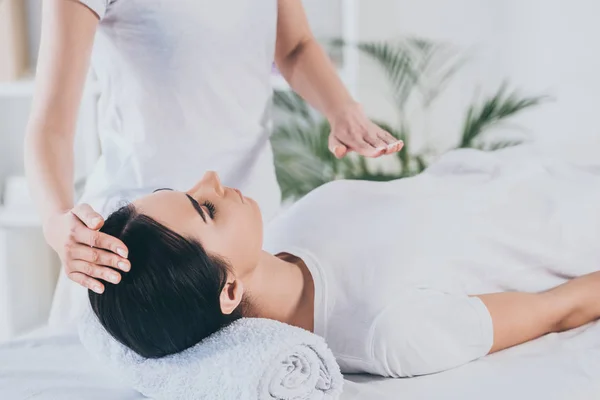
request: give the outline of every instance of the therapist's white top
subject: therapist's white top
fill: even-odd
[[[96,13],[100,19],[92,56],[92,65],[102,90],[99,105],[99,130],[102,155],[88,181],[81,202],[89,203],[105,217],[118,207],[158,188],[190,189],[208,169],[218,171],[224,185],[238,188],[258,202],[266,221],[279,210],[280,192],[276,179],[269,139],[270,133],[271,75],[276,38],[277,0],[78,0]],[[85,290],[61,275],[55,294],[50,320],[52,326],[66,326],[76,318],[85,299]]]
[[[195,184],[206,170],[217,170],[225,186],[237,187],[260,204],[267,219],[277,211],[280,203],[280,192],[276,181],[269,139],[270,130],[271,76],[276,38],[277,0],[78,0],[96,13],[100,19],[92,56],[92,64],[102,90],[99,106],[99,127],[102,156],[90,177],[82,201],[90,202],[106,215],[124,200],[130,201],[161,186],[186,191]]]
[[[288,252],[303,259],[312,273],[315,285],[315,333],[324,337],[336,356],[343,372],[364,372],[393,377],[421,375],[449,369],[486,355],[494,342],[491,317],[483,303],[470,295],[514,290],[536,292],[559,285],[569,278],[600,269],[600,170],[587,171],[538,156],[526,148],[487,154],[470,150],[450,153],[419,177],[388,183],[342,181],[328,184],[311,193],[273,221],[266,231],[265,249],[273,253]]]

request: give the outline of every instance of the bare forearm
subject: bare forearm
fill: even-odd
[[[290,83],[291,87],[309,103],[327,117],[331,119],[350,104],[355,102],[338,75],[335,68],[323,49],[313,37],[299,45],[296,50],[283,59],[278,61],[278,67],[286,80]]]
[[[488,294],[477,296],[483,301],[491,315],[494,328],[494,342],[490,354],[534,339],[550,333],[564,331],[576,328],[600,318],[600,272],[591,274],[577,278],[546,292],[537,294],[525,293],[504,293]]]
[[[74,162],[73,143],[78,110],[89,65],[89,61],[98,22],[98,17],[88,8],[79,2],[59,0],[45,0],[42,5],[42,31],[36,73],[36,88],[25,143],[25,160],[26,172],[30,188],[44,221],[50,216],[73,207],[73,194]]]
[[[566,311],[560,309],[558,305],[549,306],[546,296],[541,294],[519,293],[496,293],[477,296],[484,302],[492,318],[494,331],[494,340],[490,354],[537,338],[552,332]]]
[[[67,135],[59,135],[53,136],[30,132],[26,137],[25,148],[25,162],[26,174],[33,197],[44,220],[52,215],[72,208],[74,200],[73,180],[74,174],[74,158],[71,140]]]

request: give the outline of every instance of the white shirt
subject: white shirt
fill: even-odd
[[[277,0],[78,0],[96,13],[100,19],[92,55],[92,66],[102,88],[99,103],[99,132],[102,154],[87,182],[81,202],[88,203],[105,217],[125,203],[147,194],[158,188],[189,190],[207,170],[217,171],[224,185],[239,188],[259,203],[266,221],[280,209],[280,191],[276,180],[270,143],[271,75],[276,40]],[[63,326],[79,315],[86,291],[61,274],[55,295],[50,319],[52,326]]]
[[[217,170],[225,186],[238,188],[261,204],[266,220],[279,209],[280,194],[275,175],[270,144],[271,73],[276,39],[277,0],[79,0],[101,17],[92,55],[92,65],[102,89],[99,105],[99,128],[102,156],[89,179],[82,202],[90,202],[106,215],[112,211],[123,201],[131,201],[159,187],[187,190],[208,170]]]
[[[493,153],[464,150],[450,153],[420,176],[389,183],[341,181],[328,184],[312,192],[269,225],[265,237],[265,249],[273,254],[288,252],[303,259],[311,272],[315,286],[315,332],[326,339],[344,372],[366,372],[385,376],[400,377],[434,373],[458,366],[486,355],[493,344],[493,328],[491,318],[484,304],[473,295],[513,290],[536,292],[557,286],[569,278],[598,270],[600,261],[600,170],[593,173],[539,157],[526,148]]]

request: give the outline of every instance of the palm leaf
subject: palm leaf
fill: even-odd
[[[408,38],[393,44],[386,42],[366,42],[358,44],[358,49],[377,62],[385,72],[392,85],[393,93],[400,112],[404,114],[404,109],[410,98],[418,91],[422,96],[424,106],[428,108],[444,89],[450,80],[463,66],[468,58],[459,54],[448,45],[435,43],[430,41],[418,38]],[[334,42],[343,46],[343,40]]]
[[[422,64],[423,74],[427,77],[425,85],[421,85],[421,91],[423,95],[423,104],[426,109],[434,102],[447,86],[451,80],[464,66],[468,60],[468,57],[457,52],[449,46],[443,45],[436,45],[430,53],[426,55]]]
[[[395,132],[394,134],[396,137],[404,142],[403,148],[398,152],[396,154],[400,163],[403,173],[408,173],[411,165],[412,157],[410,150],[410,138],[408,126],[404,123],[403,123],[399,132]]]
[[[296,199],[327,182],[344,177],[352,170],[356,170],[355,161],[348,157],[339,160],[328,150],[328,141],[330,130],[329,124],[325,119],[312,125],[303,124],[296,121],[277,127],[271,139],[274,152],[276,170],[278,181],[282,190],[283,199]]]
[[[461,142],[459,148],[476,147],[476,139],[480,137],[483,132],[506,119],[512,117],[525,110],[538,105],[546,101],[548,97],[542,96],[526,97],[522,97],[515,91],[509,93],[507,85],[503,84],[493,96],[485,100],[481,106],[473,105],[470,106],[463,126]]]
[[[319,158],[315,151],[319,145],[319,139],[314,135],[307,134],[305,127],[294,122],[283,126],[278,127],[271,138],[274,154],[277,178],[284,198],[298,198],[315,188],[330,180],[333,176],[331,165],[325,160]]]
[[[410,56],[413,61],[413,69],[415,77],[415,87],[413,88],[406,86],[402,88],[405,92],[400,95],[403,97],[409,98],[410,96],[409,90],[419,89],[424,96],[428,86],[430,86],[431,77],[428,70],[436,58],[438,52],[439,46],[429,41],[418,38],[408,38],[401,42],[401,46]]]
[[[357,46],[360,51],[371,58],[376,61],[386,74],[391,84],[395,100],[400,111],[402,113],[411,95],[419,80],[419,74],[414,68],[415,63],[410,53],[405,47],[398,44],[394,45],[386,42],[370,42],[368,43],[361,43]]]
[[[419,173],[423,172],[428,166],[427,161],[426,163],[425,158],[419,155],[414,157],[417,165],[416,172]]]
[[[280,110],[284,111],[293,116],[300,116],[307,121],[312,121],[312,117],[310,109],[306,102],[302,99],[299,95],[292,91],[283,91],[275,90],[273,96],[273,104]]]

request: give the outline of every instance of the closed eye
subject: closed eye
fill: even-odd
[[[192,204],[195,209],[199,214],[205,223],[207,222],[207,220],[204,212],[200,204],[191,196],[187,194],[186,195]]]
[[[207,209],[209,214],[210,218],[214,220],[216,213],[217,213],[215,205],[211,202],[209,201],[205,201],[202,205]]]
[[[190,201],[195,209],[201,217],[206,224],[207,221],[206,216],[204,211],[199,203],[192,197],[188,194],[186,194],[186,196]],[[153,191],[153,193],[155,193],[161,191],[173,191],[173,189],[167,188],[160,188]],[[211,213],[212,215],[212,210]]]

